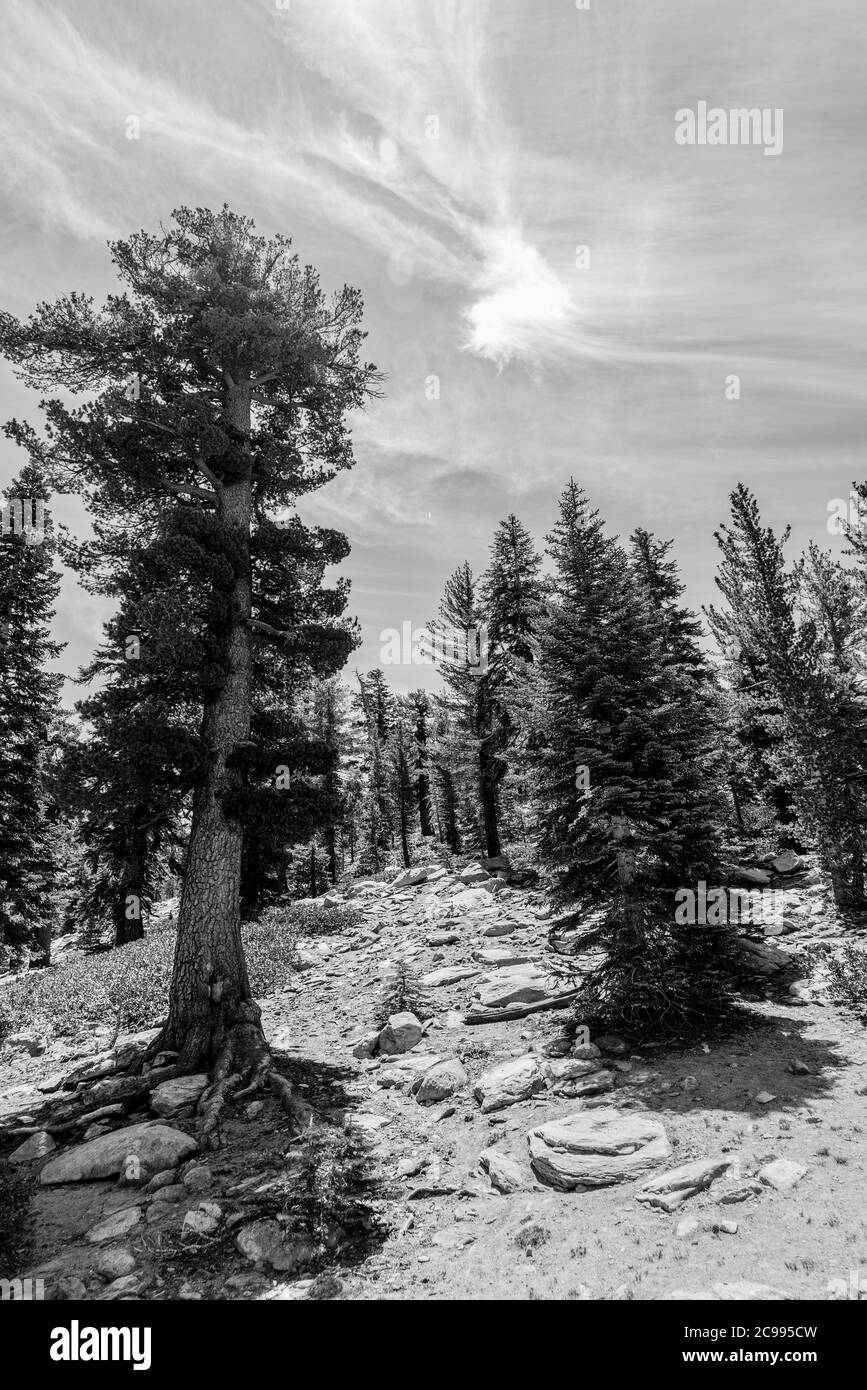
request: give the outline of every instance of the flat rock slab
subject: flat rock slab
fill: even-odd
[[[487,966],[498,968],[531,964],[531,958],[507,947],[486,947],[473,952],[474,959]]]
[[[501,1064],[487,1072],[480,1078],[474,1089],[474,1094],[481,1106],[482,1113],[490,1113],[527,1099],[545,1089],[545,1082],[537,1058],[531,1054]]]
[[[548,1185],[565,1191],[589,1187],[605,1186],[645,1176],[669,1156],[670,1150],[665,1128],[650,1114],[620,1112],[610,1107],[598,1107],[547,1123],[529,1132],[528,1138],[532,1167],[537,1176]]]
[[[427,944],[432,947],[445,946],[456,944],[461,940],[461,934],[456,931],[440,931],[431,933],[427,938]]]
[[[540,1068],[548,1088],[552,1094],[572,1098],[601,1094],[615,1088],[615,1078],[611,1069],[603,1068],[598,1060],[565,1057],[561,1059],[545,1059],[540,1062]]]
[[[55,1141],[50,1134],[44,1131],[40,1131],[31,1135],[9,1155],[8,1161],[12,1164],[17,1164],[31,1162],[45,1157],[56,1149]]]
[[[697,1160],[662,1174],[646,1183],[635,1197],[640,1202],[667,1211],[673,1211],[689,1198],[707,1188],[730,1168],[732,1159],[722,1158]]]
[[[103,1135],[63,1153],[48,1163],[39,1175],[41,1183],[47,1185],[95,1180],[115,1176],[127,1168],[127,1162],[132,1156],[137,1160],[143,1177],[175,1167],[198,1150],[198,1143],[194,1138],[173,1127],[154,1122],[135,1125]]]
[[[515,1005],[539,1002],[557,995],[560,981],[532,965],[517,965],[499,969],[482,977],[472,992],[483,1008],[503,1008]]]
[[[481,974],[481,970],[477,967],[467,966],[446,966],[434,970],[421,977],[420,983],[424,988],[448,986],[470,978],[474,978]]]
[[[87,1232],[86,1238],[89,1243],[98,1244],[122,1238],[141,1222],[141,1209],[137,1207],[132,1207],[116,1212]]]

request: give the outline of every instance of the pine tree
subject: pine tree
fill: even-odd
[[[545,589],[540,577],[541,557],[536,553],[532,538],[513,513],[497,528],[491,548],[491,559],[480,585],[480,601],[487,627],[488,667],[486,675],[486,694],[490,710],[490,734],[486,748],[495,783],[498,810],[502,810],[503,783],[515,759],[523,691],[529,679],[534,651],[534,635]]]
[[[240,932],[240,887],[244,816],[256,798],[256,773],[281,765],[282,747],[250,746],[255,651],[273,641],[291,663],[297,640],[290,565],[284,564],[292,543],[268,517],[353,463],[346,414],[363,405],[375,382],[374,368],[360,360],[362,300],[346,286],[328,303],[312,268],[300,266],[285,237],[257,238],[251,221],[224,210],[180,209],[170,227],[153,236],[143,231],[111,247],[125,289],[99,309],[79,294],[39,308],[25,324],[0,316],[0,348],[32,386],[86,393],[85,403],[72,411],[57,397],[46,402],[49,433],[43,440],[31,426],[12,422],[12,436],[82,491],[95,519],[122,535],[125,519],[158,514],[162,534],[150,560],[189,584],[202,624],[185,669],[201,703],[200,738],[206,761],[195,785],[168,1021],[154,1048],[177,1050],[183,1067],[211,1066],[216,1084],[205,1128],[215,1127],[228,1074],[240,1071],[260,1086],[271,1067],[257,1008],[251,996]],[[352,648],[352,638],[329,622],[317,639],[334,671]],[[323,547],[339,558],[346,548],[332,532]]]
[[[31,460],[5,492],[6,506],[12,512],[29,512],[27,534],[4,525],[0,540],[0,950],[22,964],[28,960],[30,951],[38,948],[46,960],[50,954],[51,934],[56,916],[52,900],[55,868],[50,851],[49,799],[45,787],[47,744],[51,722],[58,706],[60,678],[46,669],[63,648],[49,637],[60,582],[53,565],[54,543],[50,513],[46,505],[50,496],[41,470]],[[33,527],[33,515],[39,505],[44,518]]]
[[[825,563],[815,546],[802,564],[788,570],[783,552],[789,529],[779,538],[762,524],[756,499],[742,484],[731,494],[732,520],[717,533],[721,557],[716,583],[729,605],[726,613],[713,612],[716,626],[754,668],[761,671],[779,706],[786,734],[775,757],[777,777],[792,787],[804,836],[814,841],[839,907],[862,908],[865,904],[863,844],[866,812],[862,790],[867,772],[867,744],[864,736],[866,711],[855,658],[864,628],[850,592],[851,582],[839,566]]]
[[[413,759],[413,782],[416,796],[420,833],[423,839],[434,835],[431,807],[430,758],[429,753],[431,709],[430,698],[425,690],[419,689],[409,693],[408,701],[413,721],[414,754]]]
[[[429,627],[446,690],[455,759],[452,766],[462,821],[461,837],[470,853],[480,849],[490,857],[500,856],[497,795],[500,774],[495,749],[496,735],[488,665],[489,645],[487,629],[475,579],[466,561],[448,578],[437,618]]]
[[[551,870],[555,899],[577,922],[592,903],[603,908],[602,922],[583,936],[583,945],[603,945],[604,959],[586,978],[581,1004],[583,1021],[640,1033],[695,1026],[726,1005],[731,987],[727,934],[676,925],[674,892],[711,875],[719,862],[719,839],[725,808],[713,781],[714,740],[706,721],[706,705],[672,642],[672,628],[619,546],[603,534],[602,521],[573,481],[561,497],[561,515],[547,542],[557,573],[539,628],[539,656],[535,668],[529,751],[535,767],[541,855]]]

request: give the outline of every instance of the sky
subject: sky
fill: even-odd
[[[175,206],[230,206],[254,218],[259,232],[289,234],[302,260],[317,266],[325,289],[352,283],[364,294],[368,357],[385,372],[384,395],[354,420],[356,465],[302,504],[304,520],[345,530],[353,550],[343,566],[364,640],[348,671],[379,665],[384,630],[421,627],[435,613],[446,576],[465,560],[482,572],[496,524],[514,510],[542,546],[569,476],[584,486],[615,535],[640,525],[671,538],[693,608],[714,600],[715,529],[739,480],[753,488],[769,525],[793,525],[793,553],[813,537],[839,554],[843,542],[827,531],[828,505],[867,475],[864,433],[867,261],[864,251],[867,5],[861,0],[726,0],[496,0],[67,0],[0,0],[0,184],[3,200],[0,306],[17,315],[75,288],[101,299],[116,287],[106,242],[168,219]],[[778,154],[758,144],[679,144],[678,111],[747,108],[777,113]],[[105,609],[64,574],[55,635],[68,644],[58,666],[71,676],[97,643]],[[39,418],[38,399],[0,362],[0,418]],[[433,668],[392,666],[387,672],[398,689],[438,684]],[[56,498],[54,513],[79,533],[88,525],[78,499]],[[0,441],[0,487],[9,482],[24,460],[9,441]]]

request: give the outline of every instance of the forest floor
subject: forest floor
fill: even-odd
[[[592,1099],[570,1099],[544,1090],[486,1115],[473,1093],[481,1077],[503,1061],[546,1051],[569,1012],[543,1012],[502,1022],[465,1023],[474,990],[509,967],[509,955],[559,973],[552,988],[580,962],[551,955],[546,909],[540,893],[518,889],[472,893],[455,907],[453,878],[396,891],[381,883],[361,891],[358,929],[346,936],[317,936],[304,943],[302,968],[285,988],[259,1001],[277,1067],[301,1088],[316,1114],[310,1135],[290,1143],[285,1116],[274,1096],[226,1112],[221,1148],[187,1158],[164,1193],[110,1179],[36,1186],[34,1242],[27,1269],[4,1272],[45,1277],[55,1296],[98,1298],[601,1299],[748,1298],[867,1297],[867,1029],[829,1001],[820,985],[790,985],[803,946],[835,949],[841,936],[816,885],[794,890],[795,926],[772,944],[792,957],[793,969],[754,981],[741,1028],[687,1050],[665,1043],[605,1058],[615,1088]],[[600,1106],[661,1121],[671,1149],[659,1173],[699,1159],[728,1160],[729,1172],[671,1212],[635,1200],[646,1177],[568,1193],[540,1183],[529,1164],[527,1132],[543,1123]],[[18,1135],[0,1134],[0,1152],[8,1156],[46,1100],[44,1088],[106,1046],[104,1035],[85,1045],[53,1042],[38,1057],[5,1048],[0,1059],[0,1123],[14,1117]],[[430,1013],[423,1038],[394,1058],[353,1056],[353,1045],[374,1028],[385,985],[400,960],[420,976],[453,965],[479,974],[423,989]],[[421,1105],[409,1088],[434,1058],[462,1062],[469,1080],[439,1104]],[[479,1154],[492,1146],[516,1163],[513,1192],[499,1192],[480,1165]],[[777,1190],[758,1175],[780,1158],[804,1171],[788,1190]],[[197,1117],[188,1105],[160,1122],[195,1135]],[[98,1121],[96,1139],[120,1124],[153,1118],[147,1107],[141,1113]],[[503,954],[498,963],[476,957],[491,948]],[[45,1158],[20,1167],[40,1172]],[[457,939],[431,945],[438,932]]]

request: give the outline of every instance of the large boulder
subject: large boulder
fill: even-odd
[[[568,1190],[599,1187],[644,1177],[658,1166],[671,1152],[665,1130],[660,1122],[649,1114],[621,1112],[605,1106],[576,1113],[563,1119],[549,1122],[531,1131],[528,1137],[532,1169],[543,1182],[561,1190]]]
[[[790,874],[796,872],[802,865],[802,860],[793,850],[789,849],[782,852],[771,861],[771,866],[777,874]]]
[[[484,1073],[474,1088],[474,1094],[481,1106],[482,1113],[490,1113],[527,1099],[545,1089],[545,1082],[536,1056],[527,1055],[503,1063]]]
[[[423,1029],[419,1020],[412,1012],[402,1012],[390,1016],[386,1025],[379,1034],[379,1052],[383,1055],[394,1055],[411,1050],[423,1037]]]
[[[467,1073],[459,1060],[453,1059],[438,1063],[423,1073],[413,1084],[412,1089],[419,1104],[428,1105],[435,1104],[447,1099],[468,1083]]]
[[[744,937],[739,940],[738,944],[744,969],[750,974],[765,978],[772,976],[792,965],[792,957],[785,951],[766,941],[759,941]]]
[[[425,882],[428,878],[428,869],[422,865],[403,870],[391,884],[391,889],[395,891],[407,887],[415,886]]]
[[[204,1074],[193,1074],[174,1078],[160,1084],[150,1093],[150,1106],[162,1119],[173,1116],[186,1107],[197,1103],[208,1084],[208,1076]]]
[[[467,885],[479,884],[488,882],[491,876],[487,871],[478,864],[470,864],[465,867],[460,875],[460,880],[462,884]]]
[[[51,1185],[109,1178],[129,1169],[129,1160],[133,1158],[142,1179],[175,1166],[198,1150],[198,1143],[194,1138],[172,1127],[155,1122],[145,1122],[106,1134],[68,1150],[49,1162],[40,1174],[41,1184]]]

